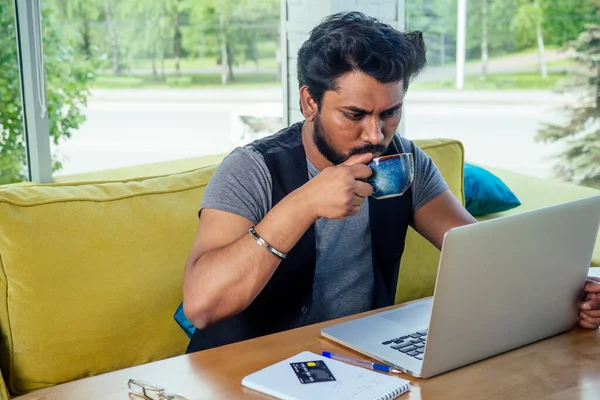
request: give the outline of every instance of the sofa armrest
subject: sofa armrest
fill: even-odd
[[[484,166],[482,166],[501,179],[515,194],[521,200],[522,205],[511,210],[505,212],[477,217],[478,220],[486,220],[507,215],[516,214],[557,204],[600,195],[600,190],[559,181],[528,176],[505,170]],[[600,267],[600,235],[596,238],[596,243],[592,259],[591,266]]]
[[[221,153],[219,154],[207,155],[197,157],[152,163],[98,171],[69,175],[59,175],[54,177],[54,183],[92,182],[118,180],[139,179],[145,177],[150,177],[161,176],[189,171],[208,166],[218,165],[228,153]]]
[[[2,375],[2,373],[0,370],[0,400],[9,400],[10,398],[7,388],[6,384]]]

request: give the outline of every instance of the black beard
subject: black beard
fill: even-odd
[[[314,128],[313,139],[316,146],[320,153],[329,161],[334,165],[340,165],[352,156],[357,154],[374,153],[378,153],[382,154],[386,151],[387,146],[380,144],[367,144],[364,146],[352,149],[348,155],[343,154],[334,148],[328,141],[326,135],[323,130],[320,119],[320,113],[318,111],[313,124]]]

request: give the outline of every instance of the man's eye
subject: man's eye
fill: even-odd
[[[344,113],[345,117],[351,120],[357,121],[361,119],[363,116],[363,114],[355,113]]]
[[[387,111],[381,114],[381,117],[385,119],[388,118],[394,117],[397,114],[398,110],[394,110],[396,111]]]

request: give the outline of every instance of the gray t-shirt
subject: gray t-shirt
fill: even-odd
[[[313,306],[307,318],[307,324],[320,322],[373,309],[374,281],[371,250],[371,237],[367,199],[358,214],[341,220],[320,219],[315,222],[316,248],[316,266],[313,289]],[[200,209],[208,208],[229,212],[242,216],[257,225],[272,207],[272,182],[269,170],[262,155],[250,145],[234,149],[217,168],[206,188]],[[448,188],[438,169],[429,156],[415,145],[415,174],[412,186],[413,204],[413,212],[418,209]],[[314,178],[320,171],[307,159],[309,180]],[[411,147],[411,141],[400,137],[403,149],[408,152]]]

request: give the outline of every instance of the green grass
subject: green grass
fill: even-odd
[[[575,65],[576,65],[572,60],[568,58],[563,58],[565,59],[561,59],[553,61],[547,63],[547,66],[558,67],[571,67]]]
[[[549,73],[547,79],[542,79],[539,73],[521,72],[523,73],[508,73],[488,74],[485,80],[478,75],[470,76],[466,76],[464,89],[469,90],[546,90],[553,89],[556,85],[558,81],[566,77],[565,73]],[[455,89],[455,80],[444,80],[442,81],[436,81],[419,83],[415,83],[410,87],[413,89],[425,89],[429,90],[444,89]]]
[[[275,60],[278,48],[278,44],[274,39],[269,41],[261,41],[257,43],[257,47],[259,56],[259,58],[271,58]]]
[[[504,53],[499,55],[489,56],[488,62],[496,60],[501,60],[503,59],[517,56],[528,55],[535,53],[538,50],[530,48],[528,49],[524,49],[519,51],[511,52]],[[477,64],[481,63],[481,57],[476,57],[474,58],[466,59],[465,62],[466,65],[470,65]],[[455,63],[453,60],[450,64],[454,65]]]
[[[128,75],[116,77],[109,75],[97,75],[92,87],[98,89],[145,89],[172,88],[185,89],[208,88],[246,88],[270,86],[276,86],[282,84],[277,79],[277,74],[262,74],[240,73],[235,76],[235,81],[222,86],[221,82],[221,78],[220,74],[201,74],[183,75],[179,78],[169,75],[163,80],[155,81],[152,75]]]
[[[511,52],[507,52],[502,54],[490,56],[488,61],[500,60],[513,57],[527,55],[537,54],[537,46],[532,48],[522,49],[518,51]],[[477,57],[465,60],[466,65],[470,65],[477,64],[481,63],[481,58]],[[554,50],[557,46],[547,46],[544,50]],[[454,65],[454,61],[452,61],[447,64]]]
[[[209,57],[205,58],[182,58],[180,61],[180,69],[209,69],[220,68],[220,65],[218,65],[215,57]],[[260,58],[258,62],[258,68],[265,70],[276,70],[278,67],[276,58],[274,57]],[[152,63],[150,59],[136,59],[130,63],[129,67],[133,69],[140,68],[151,70],[152,66]],[[175,70],[175,63],[174,59],[165,59],[164,64],[166,69],[171,70]],[[242,66],[249,68],[253,68],[257,65],[253,62],[247,62],[244,64],[237,65]],[[157,60],[156,65],[157,69],[160,71],[162,65],[161,61]]]

